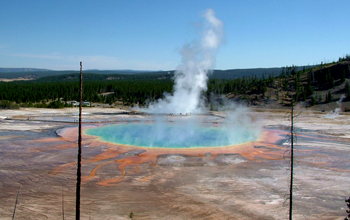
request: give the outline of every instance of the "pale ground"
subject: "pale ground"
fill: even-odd
[[[5,82],[20,81],[24,81],[33,80],[33,78],[27,78],[17,77],[19,78],[10,79],[4,78],[0,78],[0,82]]]
[[[289,174],[288,133],[290,122],[288,112],[284,110],[263,110],[255,109],[250,114],[256,124],[262,124],[270,132],[265,135],[266,140],[257,142],[249,148],[253,152],[236,152],[235,148],[222,149],[220,154],[205,149],[198,153],[182,151],[151,151],[147,149],[126,149],[122,146],[112,145],[84,138],[82,171],[83,177],[81,207],[82,219],[129,219],[128,215],[132,211],[136,219],[287,219],[288,213]],[[62,219],[64,207],[64,219],[74,219],[75,209],[76,159],[77,149],[76,139],[57,137],[56,130],[68,127],[74,129],[78,126],[74,123],[78,118],[78,108],[70,108],[62,110],[39,109],[0,110],[0,219],[12,219],[17,192],[20,188],[19,201],[16,210],[16,219]],[[348,114],[332,115],[325,113],[301,110],[301,114],[296,119],[296,134],[294,178],[293,219],[344,219],[346,215],[344,200],[350,196],[350,118]],[[112,108],[84,108],[83,122],[90,122],[94,125],[102,125],[98,121],[111,123],[135,120],[148,120],[148,117],[117,114],[125,111]],[[279,140],[275,140],[273,134],[279,134]]]

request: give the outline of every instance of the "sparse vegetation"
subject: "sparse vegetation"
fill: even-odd
[[[348,214],[346,218],[343,220],[350,220],[350,196],[349,199],[347,199],[345,200],[348,210],[346,210],[347,214]]]
[[[19,107],[17,104],[11,101],[3,100],[1,100],[0,103],[0,109],[18,109]]]

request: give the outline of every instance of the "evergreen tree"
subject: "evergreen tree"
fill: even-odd
[[[330,79],[330,87],[333,88],[334,88],[335,84],[334,79],[332,76]]]
[[[267,91],[267,86],[266,81],[263,81],[263,93],[266,93]]]
[[[307,91],[306,89],[307,93],[307,96],[313,95],[314,91],[314,90],[310,83],[309,83],[307,87]]]
[[[286,91],[288,90],[288,81],[289,80],[285,79],[283,84],[285,85],[283,85],[284,91]]]
[[[311,96],[311,104],[313,107],[316,103],[316,100],[314,96]]]
[[[350,99],[350,89],[349,82],[347,82],[345,86],[345,92],[347,99]]]
[[[344,68],[342,71],[341,79],[341,83],[344,83],[346,78],[346,73]]]
[[[327,103],[331,102],[333,98],[332,95],[331,91],[330,90],[326,96],[326,103]]]
[[[296,77],[294,78],[295,92],[296,92],[295,97],[295,101],[298,102],[300,97],[300,87],[298,79],[298,77]]]
[[[280,74],[280,77],[281,79],[285,77],[285,69],[283,66]]]

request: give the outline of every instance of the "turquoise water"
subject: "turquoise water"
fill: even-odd
[[[196,126],[184,124],[169,124],[171,123],[163,124],[119,124],[87,129],[84,134],[98,136],[101,140],[118,144],[139,146],[143,147],[166,148],[186,148],[209,147],[214,147],[227,146],[247,142],[256,139],[249,131],[242,129],[233,133],[224,128]],[[238,136],[240,138],[234,138]]]

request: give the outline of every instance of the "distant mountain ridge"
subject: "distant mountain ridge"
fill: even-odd
[[[51,76],[63,75],[75,73],[79,73],[81,71],[77,70],[49,70],[45,69],[25,68],[0,68],[0,78],[9,79],[14,79],[22,77],[25,77],[29,75],[36,77],[34,78],[39,78]],[[83,70],[84,73],[105,74],[130,74],[128,75],[137,74],[142,74],[143,72],[128,70]]]
[[[214,70],[209,74],[209,78],[216,79],[233,79],[252,76],[257,76],[257,78],[261,78],[264,74],[266,78],[270,75],[278,76],[281,72],[284,67],[274,67],[272,68],[258,68],[240,69],[218,70]],[[28,75],[36,76],[33,78],[40,78],[44,77],[61,75],[79,73],[79,70],[54,70],[31,68],[0,68],[0,78],[13,79],[21,77],[25,77]],[[174,70],[161,71],[133,70],[126,69],[124,70],[107,70],[90,69],[82,71],[85,73],[98,74],[107,74],[138,75],[170,74],[174,74]],[[314,67],[315,66],[305,66],[305,70],[306,69]],[[297,70],[302,70],[304,67],[297,67]]]
[[[51,71],[47,69],[30,68],[0,68],[0,73],[4,73],[17,72],[30,72],[45,71]]]
[[[52,70],[48,69],[30,68],[0,68],[0,73],[4,73],[15,72],[17,73],[22,72],[34,72],[49,71],[58,72],[65,71],[69,71],[73,72],[76,71],[80,71],[78,70]],[[88,69],[83,71],[94,72],[120,72],[127,73],[125,72],[135,73],[154,72],[156,71],[142,70],[133,70],[129,69],[117,70],[106,70],[92,69]]]

